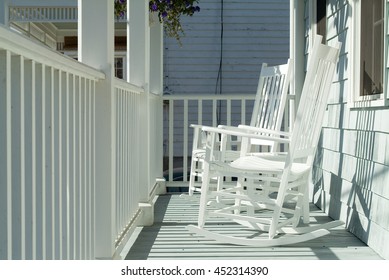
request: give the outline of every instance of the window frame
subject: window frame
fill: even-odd
[[[368,95],[361,95],[361,77],[360,73],[361,69],[361,49],[360,45],[361,39],[361,2],[357,0],[351,0],[350,5],[351,10],[349,19],[350,24],[351,38],[349,48],[350,63],[349,90],[349,98],[348,103],[351,108],[365,108],[389,106],[388,81],[388,46],[388,12],[389,0],[384,0],[384,36],[383,40],[384,44],[383,48],[384,48],[383,79],[383,93]]]

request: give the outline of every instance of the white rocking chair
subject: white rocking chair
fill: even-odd
[[[341,221],[334,221],[323,225],[313,226],[299,224],[302,216],[304,224],[309,222],[308,197],[308,182],[321,129],[323,118],[339,52],[340,44],[336,47],[331,47],[321,44],[321,37],[317,35],[309,62],[307,72],[293,129],[290,137],[281,133],[268,131],[266,133],[256,128],[245,127],[246,133],[226,129],[212,128],[207,129],[208,134],[200,203],[198,222],[198,226],[188,225],[188,230],[219,242],[261,247],[291,244],[305,241],[325,235],[329,233],[328,229],[341,225]],[[214,160],[213,155],[219,135],[238,135],[252,139],[262,139],[289,143],[289,151],[285,157],[254,155],[247,155],[245,150],[241,150],[241,156],[230,163]],[[220,229],[225,219],[254,231],[254,235],[244,236],[234,236],[213,231],[207,223],[215,222],[215,218],[220,224]],[[221,188],[216,191],[211,191],[208,186],[211,177],[216,177],[221,181],[226,176],[236,177],[237,181],[234,187]],[[223,204],[223,200],[216,202],[215,197],[222,197],[235,200],[234,204]]]
[[[292,62],[289,60],[287,64],[274,66],[270,66],[263,64],[261,70],[251,119],[250,126],[275,131],[280,131],[284,114],[284,110],[291,77]],[[200,192],[201,188],[203,169],[203,163],[205,156],[205,140],[201,137],[203,130],[208,128],[207,126],[197,125],[190,125],[194,129],[189,186],[188,194],[191,196],[196,192]],[[239,157],[240,152],[236,149],[240,147],[240,138],[233,140],[227,139],[230,141],[224,143],[223,160],[229,162]],[[266,146],[269,151],[273,152],[277,150],[278,146],[277,142],[260,139],[253,139],[252,144],[258,147]],[[222,128],[232,129],[232,127],[218,126]],[[245,131],[236,127],[233,129]]]

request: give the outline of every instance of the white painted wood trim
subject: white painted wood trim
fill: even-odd
[[[60,55],[59,53],[52,50],[17,34],[18,33],[11,32],[3,26],[0,26],[0,48],[8,49],[15,53],[17,53],[29,59],[32,59],[38,63],[44,64],[50,67],[60,68],[67,72],[75,73],[78,75],[97,80],[106,78],[102,72],[95,69],[84,64],[80,63],[69,57],[64,55]]]

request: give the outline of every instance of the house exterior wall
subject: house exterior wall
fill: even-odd
[[[248,0],[241,1],[231,0],[202,0],[200,3],[201,11],[192,17],[182,16],[182,25],[186,35],[182,39],[182,47],[178,44],[174,38],[165,38],[165,64],[164,71],[165,81],[164,85],[167,91],[173,94],[209,94],[220,93],[220,88],[216,88],[220,64],[222,58],[222,66],[221,70],[222,84],[221,93],[255,93],[261,63],[276,64],[286,63],[289,56],[289,0],[268,1]],[[223,18],[223,32],[221,28],[221,18]]]
[[[327,0],[327,43],[331,45],[332,41],[342,41],[342,48],[337,71],[334,81],[319,146],[316,157],[313,175],[313,200],[333,218],[343,220],[349,230],[372,248],[384,258],[389,259],[389,124],[389,108],[385,107],[352,108],[349,99],[351,78],[351,52],[353,47],[350,29],[352,21],[353,12],[350,5],[351,0]],[[314,28],[307,17],[306,21],[307,35]],[[306,1],[307,6],[314,1]]]
[[[276,0],[272,1],[258,0],[200,0],[201,11],[192,17],[181,16],[185,36],[181,38],[182,46],[173,38],[165,38],[164,45],[164,94],[183,95],[255,94],[262,62],[271,65],[286,63],[289,57],[289,0]],[[175,140],[174,147],[176,155],[182,156],[184,127],[179,123],[175,129]],[[183,119],[183,103],[175,105],[174,111],[177,120]],[[211,115],[212,108],[203,107],[204,115]],[[240,114],[240,108],[236,108],[231,114]],[[165,129],[164,143],[167,143],[167,129]],[[211,120],[203,119],[204,123],[212,124]],[[247,112],[247,120],[250,120],[251,112]],[[221,118],[219,123],[226,124],[225,119]],[[220,111],[227,111],[221,104]],[[192,115],[196,124],[197,115]],[[192,139],[192,128],[188,139]],[[195,113],[197,108],[192,108]],[[220,22],[223,21],[223,29]]]

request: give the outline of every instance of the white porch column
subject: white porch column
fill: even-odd
[[[149,75],[150,71],[149,67],[150,59],[150,39],[149,16],[149,0],[127,0],[128,4],[128,24],[127,33],[128,63],[127,81],[138,86],[144,87],[148,87],[149,81]]]
[[[156,13],[152,13],[152,22],[150,28],[150,92],[157,94],[162,94],[163,88],[163,25],[160,23]]]
[[[157,13],[151,13],[152,19],[150,29],[150,92],[153,94],[159,95],[159,106],[156,108],[154,107],[155,112],[151,117],[155,123],[154,128],[154,133],[152,130],[154,141],[150,144],[155,146],[154,153],[150,153],[150,162],[154,162],[154,174],[158,177],[159,185],[158,194],[166,193],[165,180],[163,176],[163,101],[162,97],[163,93],[163,26],[159,21]],[[155,171],[159,172],[157,175]]]
[[[9,25],[8,19],[9,21],[9,0],[0,0],[0,24]]]
[[[293,72],[294,78],[291,83],[291,87],[293,94],[296,94],[296,100],[295,109],[298,106],[304,80],[305,77],[304,72],[304,57],[305,43],[304,32],[305,28],[304,19],[304,0],[290,0],[290,57],[293,58],[294,63]]]
[[[78,54],[79,60],[95,68],[102,70],[106,74],[106,79],[97,83],[96,88],[96,133],[95,137],[96,141],[96,180],[95,207],[96,211],[95,224],[95,258],[110,258],[114,255],[115,224],[115,175],[115,162],[114,158],[115,144],[114,136],[115,134],[115,127],[113,123],[114,102],[113,97],[113,83],[114,71],[113,67],[114,55],[114,1],[110,0],[78,0],[78,9],[79,13],[78,18]]]
[[[128,8],[127,13],[128,17],[127,36],[128,67],[127,80],[130,83],[144,88],[145,94],[142,98],[142,109],[140,118],[147,121],[147,126],[142,127],[139,133],[140,140],[142,144],[143,161],[139,162],[140,169],[142,173],[140,179],[139,191],[140,195],[140,206],[143,211],[143,217],[141,223],[144,225],[151,225],[153,222],[153,206],[149,199],[149,187],[152,182],[149,182],[150,174],[150,166],[149,162],[150,154],[150,108],[149,95],[150,73],[150,39],[149,16],[149,0],[127,0]]]

